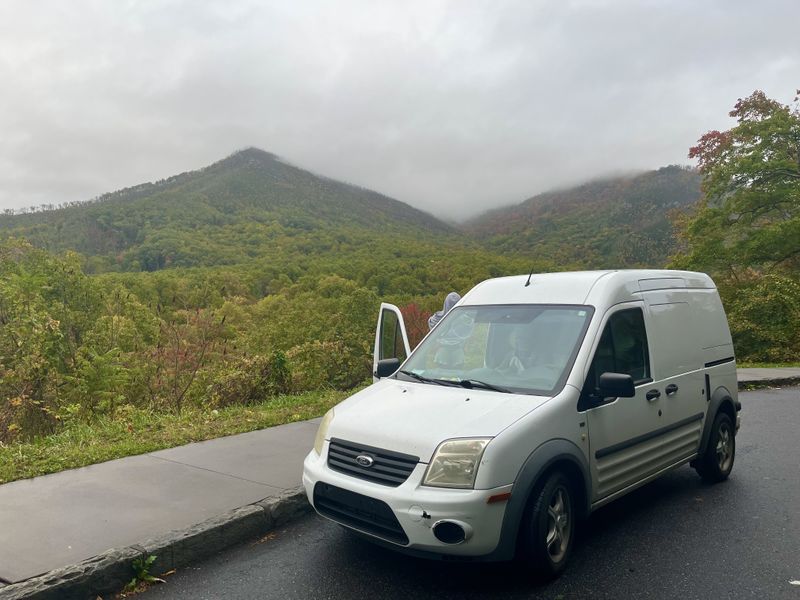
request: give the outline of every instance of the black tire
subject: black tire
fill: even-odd
[[[715,416],[705,453],[695,462],[695,469],[704,481],[711,483],[721,482],[727,479],[733,467],[735,456],[735,430],[732,420],[728,414],[721,412]]]
[[[535,488],[522,521],[520,535],[520,545],[517,557],[521,567],[539,580],[549,580],[559,576],[567,564],[574,543],[577,518],[575,498],[570,481],[563,473],[555,471],[543,483]]]

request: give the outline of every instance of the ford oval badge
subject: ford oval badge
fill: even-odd
[[[361,466],[366,468],[371,467],[374,463],[373,457],[366,455],[360,455],[355,458],[357,463]]]

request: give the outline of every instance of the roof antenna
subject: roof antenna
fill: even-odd
[[[533,273],[535,269],[535,266],[534,266],[531,271],[526,282],[524,287],[528,287],[530,285],[530,281]]]

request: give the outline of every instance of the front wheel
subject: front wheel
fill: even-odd
[[[715,418],[705,452],[695,465],[696,470],[703,480],[713,483],[722,481],[728,478],[733,466],[735,455],[735,433],[733,424],[730,416],[724,413],[718,413]]]
[[[534,492],[522,523],[520,556],[525,567],[531,569],[539,578],[552,579],[559,575],[563,570],[571,553],[575,534],[576,515],[571,483],[563,473],[555,472],[540,486]]]

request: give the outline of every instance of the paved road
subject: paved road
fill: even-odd
[[[205,563],[170,576],[168,582],[146,593],[142,598],[277,598],[566,598],[784,598],[800,600],[800,587],[788,582],[800,579],[800,397],[800,388],[742,393],[744,426],[738,438],[737,461],[730,481],[714,486],[704,485],[690,468],[682,468],[594,513],[584,529],[566,574],[547,586],[533,586],[510,565],[485,565],[442,563],[406,557],[362,541],[314,514],[256,543],[244,545]]]

